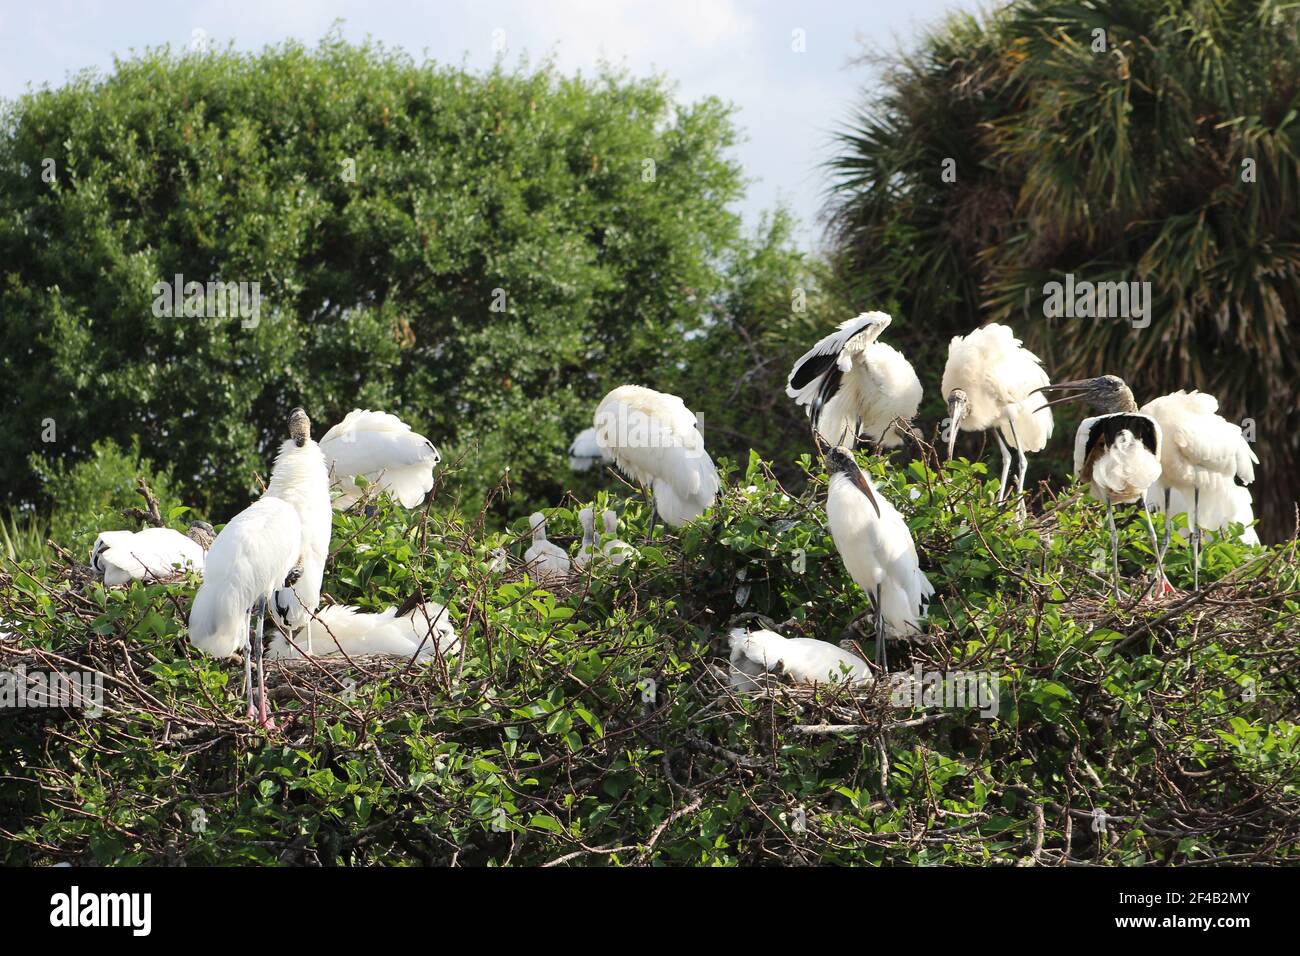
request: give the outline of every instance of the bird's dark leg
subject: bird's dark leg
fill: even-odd
[[[999,430],[995,427],[994,432],[1000,451],[1002,458],[1002,469],[999,489],[996,500],[1000,503],[1004,500],[1007,489],[1007,480],[1009,473],[1011,460],[1009,450],[1003,440]]]
[[[1107,498],[1107,516],[1112,548],[1112,560],[1113,584],[1115,597],[1118,603],[1121,597],[1119,581],[1118,536],[1114,519],[1113,506]]]
[[[1163,569],[1163,556],[1150,513],[1144,501],[1140,503],[1148,528],[1151,537],[1157,568],[1157,574],[1155,589],[1157,595],[1162,596],[1173,590],[1165,577]]]
[[[1194,569],[1194,591],[1199,590],[1200,545],[1202,532],[1199,523],[1199,486],[1194,486],[1194,500],[1191,535]]]
[[[878,583],[876,589],[874,600],[876,622],[876,662],[883,672],[888,670],[885,629],[885,623],[883,614],[882,593],[882,586]]]
[[[256,658],[258,675],[258,696],[257,719],[262,726],[269,729],[271,725],[267,712],[265,679],[263,657],[263,632],[265,615],[269,604],[269,597],[264,597],[258,603],[256,632],[253,652]]]
[[[1167,486],[1164,491],[1164,526],[1163,551],[1167,554],[1170,546],[1171,538],[1171,517],[1170,513],[1171,499],[1171,489]]]
[[[1027,459],[1022,448],[1022,444],[1015,427],[1013,418],[1008,417],[1008,421],[1012,434],[1019,463],[1016,485],[1017,491],[1022,497],[1018,507],[1018,513],[1023,519],[1027,513],[1027,508],[1023,500],[1024,484],[1027,471]]]

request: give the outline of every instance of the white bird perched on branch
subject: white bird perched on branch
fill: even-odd
[[[890,502],[878,493],[849,450],[844,447],[836,447],[827,454],[827,469],[830,476],[826,509],[833,541],[851,577],[871,600],[876,620],[876,661],[884,669],[887,659],[884,642],[889,639],[914,639],[920,635],[920,622],[934,588],[920,568],[914,541],[903,518]]]
[[[1188,525],[1193,553],[1194,588],[1199,588],[1200,543],[1203,530],[1221,530],[1241,515],[1248,515],[1247,524],[1253,520],[1250,492],[1242,486],[1254,481],[1254,466],[1258,461],[1240,427],[1218,415],[1218,400],[1206,393],[1180,390],[1147,402],[1141,409],[1159,423],[1164,437],[1160,456],[1162,473],[1152,495],[1166,513],[1164,547],[1168,549],[1171,518],[1178,510],[1171,510],[1171,494],[1176,492],[1182,500],[1184,513],[1188,499],[1192,505]]]
[[[245,689],[249,702],[249,714],[269,726],[261,662],[264,617],[277,590],[293,583],[302,572],[304,528],[298,508],[292,502],[307,490],[327,485],[324,462],[317,446],[309,440],[310,423],[302,408],[294,408],[289,420],[290,439],[282,444],[264,495],[238,514],[220,531],[208,552],[204,579],[194,599],[189,622],[189,640],[201,652],[216,657],[228,657],[245,650]],[[251,685],[251,659],[256,655],[259,663],[259,690],[255,710]],[[256,618],[256,633],[250,649],[249,613]]]
[[[805,638],[789,639],[774,631],[765,629],[747,632],[740,627],[729,631],[730,659],[730,681],[733,687],[747,691],[756,690],[761,685],[754,679],[765,672],[781,672],[799,683],[868,682],[873,679],[868,664],[856,655],[824,641]]]
[[[441,459],[437,450],[430,441],[392,414],[367,410],[353,410],[338,424],[329,429],[319,443],[333,481],[343,493],[334,500],[333,507],[340,510],[348,508],[360,498],[362,490],[353,479],[358,476],[395,498],[407,509],[418,507],[433,487],[433,472]]]
[[[1105,503],[1112,547],[1113,584],[1117,600],[1119,596],[1118,536],[1113,515],[1113,505],[1142,501],[1151,485],[1161,476],[1162,431],[1159,422],[1150,415],[1139,411],[1131,391],[1122,379],[1112,374],[1088,379],[1043,386],[1038,391],[1066,391],[1072,393],[1048,403],[1053,405],[1081,399],[1101,414],[1083,420],[1075,434],[1074,471],[1079,480],[1090,485],[1092,496]],[[1157,567],[1157,586],[1162,592],[1169,587],[1164,576],[1161,551],[1149,513],[1144,504],[1141,508],[1150,534]]]
[[[914,418],[924,391],[910,363],[895,348],[876,340],[892,321],[888,313],[866,312],[843,322],[796,362],[789,376],[785,392],[800,405],[806,406],[816,433],[830,445],[853,445],[862,437],[882,447],[894,447],[902,442],[894,420]]]
[[[196,521],[191,523],[187,535],[170,528],[148,528],[138,532],[122,531],[103,532],[97,538],[92,549],[90,564],[97,574],[102,575],[107,585],[114,586],[144,579],[157,580],[191,569],[203,573],[206,557],[206,550],[214,541],[215,531],[208,522]]]
[[[1017,487],[1023,492],[1027,466],[1026,452],[1039,452],[1045,447],[1053,431],[1054,422],[1045,397],[1036,392],[1050,382],[1038,357],[1023,346],[1008,326],[991,324],[951,340],[941,386],[948,405],[947,442],[948,459],[952,458],[958,431],[979,432],[992,429],[1000,449],[1003,462],[998,500],[1005,498],[1011,458],[1008,444],[1015,449],[1019,460]]]
[[[591,427],[579,432],[572,442],[568,452],[570,468],[575,471],[587,471],[604,461],[613,460],[602,451],[598,442],[595,428]]]
[[[570,573],[570,560],[566,551],[548,540],[546,536],[546,518],[541,512],[530,515],[530,525],[533,542],[525,553],[525,568],[532,578],[540,583],[552,582],[566,578]]]
[[[353,606],[335,605],[322,608],[316,614],[317,635],[313,654],[320,657],[382,655],[425,660],[457,653],[460,644],[446,607],[436,602],[427,602],[400,616],[397,608],[391,607],[380,613],[365,612]],[[283,634],[277,634],[268,647],[267,656],[272,659],[298,658],[308,656],[305,647],[289,641]]]
[[[670,526],[676,528],[698,517],[713,504],[720,488],[720,480],[713,462],[705,449],[695,415],[688,410],[680,398],[639,386],[628,385],[615,388],[602,400],[595,413],[594,422],[599,446],[629,478],[650,489],[656,515]]]

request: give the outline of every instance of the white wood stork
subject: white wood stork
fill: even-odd
[[[859,439],[866,439],[881,447],[896,447],[902,439],[893,423],[900,418],[908,420],[915,416],[924,391],[910,363],[895,348],[876,340],[892,321],[888,313],[866,312],[841,323],[836,331],[825,337],[793,365],[785,391],[799,405],[806,406],[816,434],[830,445],[855,445]]]
[[[1023,346],[1009,327],[994,323],[951,340],[941,386],[949,411],[947,454],[951,460],[958,431],[979,432],[993,429],[1003,460],[998,500],[1005,498],[1011,459],[1008,443],[1016,451],[1018,458],[1017,488],[1023,492],[1027,466],[1026,452],[1037,453],[1045,447],[1053,431],[1054,423],[1047,401],[1037,390],[1050,383],[1038,357]]]
[[[391,607],[380,613],[365,612],[353,606],[335,605],[322,608],[316,614],[317,633],[315,655],[320,657],[380,655],[426,660],[455,653],[459,650],[459,640],[446,608],[437,602],[427,602],[400,616],[397,608]],[[308,656],[304,646],[290,640],[278,633],[267,648],[267,657],[275,660]]]
[[[1225,522],[1217,527],[1211,527],[1205,514],[1201,515],[1202,530],[1226,533],[1227,524],[1239,524],[1244,528],[1238,539],[1243,544],[1258,546],[1262,543],[1254,526],[1255,518],[1252,497],[1248,488],[1234,483],[1227,491],[1230,499],[1231,510],[1227,512]],[[1192,529],[1191,514],[1195,505],[1176,489],[1164,485],[1162,480],[1158,480],[1148,490],[1146,502],[1149,510],[1162,511],[1168,516],[1163,547],[1164,554],[1168,553],[1170,529],[1168,519],[1181,514],[1187,517],[1188,528]]]
[[[1238,425],[1228,421],[1218,414],[1218,401],[1211,395],[1197,391],[1180,390],[1147,402],[1141,409],[1159,423],[1164,437],[1160,457],[1162,473],[1152,495],[1166,513],[1164,547],[1168,549],[1171,518],[1171,493],[1178,493],[1185,513],[1188,499],[1192,504],[1188,533],[1193,552],[1194,588],[1199,588],[1200,544],[1203,530],[1220,530],[1243,514],[1248,516],[1246,524],[1253,520],[1250,494],[1237,480],[1248,486],[1254,479],[1254,467],[1258,460]]]
[[[326,433],[319,443],[334,484],[343,491],[332,505],[339,510],[347,509],[361,497],[362,490],[353,479],[358,476],[395,498],[407,509],[418,507],[433,486],[433,471],[441,460],[438,451],[430,441],[391,413],[357,409],[352,411]]]
[[[278,590],[272,602],[271,609],[277,620],[293,630],[306,627],[306,648],[311,652],[312,630],[312,614],[319,607],[325,562],[328,556],[332,527],[329,475],[324,454],[310,436],[310,422],[302,408],[294,409],[290,419],[291,434],[306,460],[319,461],[320,467],[311,469],[302,481],[278,494],[294,507],[300,518],[302,534],[299,568],[301,572],[292,585]]]
[[[103,577],[109,587],[144,579],[154,580],[166,578],[180,571],[195,570],[201,574],[204,568],[207,549],[215,539],[215,531],[208,522],[196,521],[191,523],[187,535],[170,528],[149,528],[138,532],[122,531],[103,532],[97,538],[92,549],[90,563],[95,572]]]
[[[578,433],[571,444],[569,450],[569,464],[572,471],[587,471],[604,461],[612,460],[602,450],[597,439],[596,430],[593,426]]]
[[[573,560],[573,565],[580,570],[584,570],[599,556],[603,554],[599,547],[598,539],[595,531],[594,512],[592,508],[587,507],[579,510],[579,520],[584,532],[582,541],[579,549]]]
[[[882,669],[888,665],[885,644],[887,639],[912,639],[920,635],[920,619],[925,615],[925,606],[934,590],[927,577],[920,569],[914,541],[903,518],[890,502],[878,493],[849,450],[841,445],[827,454],[827,468],[830,477],[826,509],[833,541],[850,576],[871,600],[876,620],[876,658]]]
[[[204,579],[194,599],[189,619],[189,639],[197,649],[214,657],[228,657],[245,650],[245,690],[249,703],[249,715],[269,727],[261,662],[264,617],[277,590],[291,584],[302,574],[305,530],[295,500],[324,491],[328,515],[328,480],[320,450],[309,440],[310,422],[301,408],[294,409],[289,420],[290,438],[282,444],[264,495],[230,520],[217,536],[208,552]],[[259,659],[258,693],[255,710],[251,681],[251,658]],[[249,648],[249,613],[256,618],[256,634]]]
[[[540,583],[555,582],[568,577],[570,573],[570,560],[566,551],[548,540],[546,536],[546,519],[542,513],[538,512],[529,516],[533,542],[525,553],[525,568],[532,578]]]
[[[705,449],[695,415],[688,410],[680,398],[639,386],[626,385],[615,388],[605,396],[595,412],[594,422],[599,446],[629,478],[650,489],[655,512],[668,526],[676,528],[698,517],[713,504],[720,488],[720,480],[713,462]]]
[[[732,628],[729,633],[730,659],[730,684],[739,690],[752,691],[761,686],[755,678],[766,672],[782,672],[798,683],[870,682],[873,678],[868,664],[857,656],[837,646],[821,640],[802,638],[789,639],[772,630],[763,629],[748,632],[741,628]]]
[[[602,549],[607,560],[614,566],[619,566],[635,554],[635,549],[631,546],[617,537],[618,529],[618,516],[613,510],[606,509],[603,514],[604,537],[602,543]]]
[[[1113,581],[1116,598],[1120,596],[1119,579],[1118,538],[1113,511],[1113,505],[1143,501],[1149,488],[1161,475],[1162,430],[1158,421],[1150,415],[1139,411],[1130,389],[1119,376],[1106,375],[1088,379],[1043,386],[1038,391],[1066,391],[1071,393],[1048,404],[1082,400],[1100,414],[1083,420],[1075,434],[1074,469],[1079,480],[1090,485],[1092,495],[1106,504],[1108,525],[1111,537]],[[1169,588],[1163,570],[1162,553],[1149,513],[1144,504],[1141,508],[1150,534],[1157,567],[1156,587],[1162,592]]]

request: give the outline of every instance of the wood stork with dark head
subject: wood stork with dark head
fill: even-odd
[[[1112,547],[1113,584],[1116,598],[1120,596],[1119,581],[1118,538],[1113,511],[1113,505],[1143,501],[1149,488],[1161,475],[1162,430],[1158,421],[1150,415],[1139,411],[1130,389],[1119,376],[1106,375],[1088,379],[1043,386],[1038,391],[1065,391],[1070,393],[1049,403],[1053,405],[1080,399],[1100,414],[1083,420],[1075,434],[1074,469],[1079,480],[1088,484],[1094,497],[1105,503]],[[1161,549],[1148,511],[1144,504],[1141,508],[1150,534],[1157,567],[1156,587],[1161,591],[1169,589],[1163,570]]]
[[[882,668],[886,667],[885,641],[889,639],[912,639],[920,635],[920,621],[934,589],[920,567],[914,541],[903,518],[890,502],[878,493],[849,450],[843,446],[832,449],[827,456],[827,468],[830,477],[826,509],[833,541],[852,579],[870,597],[876,618],[876,661]]]
[[[991,324],[951,340],[941,387],[949,408],[947,455],[951,459],[959,431],[980,432],[992,429],[1000,449],[1003,462],[998,500],[1005,498],[1011,457],[1008,445],[1016,451],[1019,461],[1016,486],[1023,492],[1027,465],[1026,451],[1035,453],[1045,448],[1055,426],[1047,400],[1036,391],[1050,383],[1038,357],[1023,346],[1008,326]]]
[[[310,423],[303,409],[295,408],[289,419],[290,438],[282,444],[264,495],[232,519],[216,537],[207,555],[204,579],[194,599],[189,622],[189,639],[198,650],[215,657],[228,657],[245,650],[245,690],[249,703],[249,715],[268,727],[264,678],[261,668],[263,622],[278,590],[292,585],[303,572],[305,528],[296,500],[325,496],[325,509],[328,516],[328,479],[320,450],[310,439]],[[251,658],[259,660],[258,692],[255,708],[251,679]],[[256,619],[256,633],[249,647],[250,612]]]
[[[799,405],[806,406],[816,435],[829,445],[855,445],[859,439],[869,440],[880,447],[896,447],[902,439],[894,423],[897,419],[909,420],[916,415],[922,396],[922,386],[910,363],[895,348],[876,340],[892,321],[888,313],[867,312],[841,323],[836,331],[822,339],[793,365],[785,391]]]
[[[1191,516],[1188,523],[1194,570],[1194,588],[1199,588],[1200,546],[1203,530],[1220,530],[1245,516],[1247,526],[1253,518],[1250,493],[1244,486],[1254,481],[1254,466],[1258,461],[1240,427],[1217,414],[1219,402],[1212,396],[1201,392],[1180,390],[1147,402],[1141,410],[1159,422],[1163,435],[1160,459],[1162,472],[1150,495],[1165,512],[1164,547],[1168,549],[1171,519],[1171,494],[1178,494],[1185,512],[1187,500],[1191,502]]]
[[[398,417],[388,413],[356,409],[327,431],[320,443],[333,483],[343,491],[334,501],[333,507],[340,510],[348,508],[361,497],[362,490],[353,479],[359,476],[409,509],[419,506],[433,486],[433,471],[441,460],[438,451],[428,439],[414,431]]]
[[[124,585],[132,580],[158,580],[186,570],[203,571],[207,550],[215,538],[215,530],[206,521],[191,522],[187,535],[170,528],[149,528],[138,532],[122,531],[103,532],[97,538],[92,549],[90,563],[95,572],[103,577],[108,586]]]
[[[729,633],[730,659],[730,684],[740,690],[750,691],[758,689],[757,677],[768,672],[784,673],[797,683],[870,682],[873,678],[868,664],[857,656],[837,646],[821,640],[802,638],[789,639],[774,631],[765,629],[750,631],[734,627]]]
[[[599,446],[628,477],[650,490],[656,515],[671,527],[676,528],[698,517],[713,504],[720,489],[720,480],[713,462],[706,450],[695,416],[678,397],[639,386],[628,385],[615,388],[604,397],[595,413],[594,424]]]

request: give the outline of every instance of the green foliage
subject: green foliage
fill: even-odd
[[[729,477],[717,508],[683,529],[646,540],[647,512],[640,499],[595,498],[621,509],[620,537],[637,546],[639,556],[618,568],[602,565],[548,592],[520,573],[527,521],[491,533],[455,512],[409,513],[382,501],[376,515],[337,514],[325,590],[336,599],[378,609],[415,593],[448,602],[464,652],[424,666],[365,661],[271,667],[272,694],[282,729],[265,735],[240,718],[238,665],[199,658],[187,646],[181,614],[193,585],[141,585],[110,591],[93,582],[72,595],[53,569],[0,579],[0,598],[18,625],[24,662],[38,668],[45,650],[116,674],[98,719],[63,710],[0,715],[0,753],[13,781],[0,791],[1,863],[327,863],[598,864],[927,863],[972,864],[1019,861],[1171,864],[1220,860],[1294,862],[1300,810],[1295,553],[1216,540],[1206,549],[1207,596],[1137,602],[1151,558],[1143,523],[1121,512],[1122,561],[1131,594],[1116,604],[1096,552],[1109,547],[1103,509],[1074,492],[1025,524],[996,502],[982,465],[871,467],[877,486],[906,516],[937,592],[925,644],[891,649],[895,669],[988,671],[1000,690],[994,720],[972,709],[892,707],[882,685],[859,694],[779,684],[754,697],[731,694],[726,677],[727,627],[771,617],[785,634],[836,641],[867,604],[843,570],[824,523],[824,478],[814,472],[806,495],[791,495],[755,455],[741,472],[724,462]],[[579,531],[575,508],[550,511],[550,538],[575,550]],[[1178,535],[1169,574],[1182,587],[1191,577]],[[514,556],[504,573],[488,566],[499,546]],[[1091,829],[1094,807],[1109,814],[1104,836]],[[842,733],[809,732],[817,724],[851,725]]]
[[[1293,527],[1292,503],[1300,494],[1300,421],[1293,398],[1300,367],[1288,331],[1300,309],[1300,9],[1279,0],[1232,0],[1192,4],[1165,0],[1101,0],[1087,4],[1027,0],[998,8],[983,19],[956,16],[888,69],[882,93],[870,96],[838,143],[833,219],[840,271],[872,297],[897,300],[912,329],[908,352],[926,382],[939,379],[947,339],[993,319],[1010,322],[1061,379],[1116,372],[1131,382],[1140,402],[1183,387],[1214,393],[1230,421],[1254,420],[1262,468],[1256,494],[1267,535],[1279,538]],[[1069,273],[1085,281],[1151,282],[1150,327],[1134,328],[1125,319],[1045,318],[1044,285]],[[930,393],[926,410],[941,418],[941,397]],[[947,160],[956,179],[942,177]]]
[[[477,502],[505,471],[534,503],[558,500],[566,447],[605,390],[630,380],[655,385],[685,358],[689,332],[703,326],[726,277],[715,267],[736,249],[741,174],[726,152],[736,138],[726,107],[711,99],[679,105],[666,81],[610,74],[565,79],[548,66],[475,75],[456,67],[417,63],[377,45],[352,46],[331,35],[312,51],[291,43],[256,54],[175,55],[163,49],[118,62],[110,76],[85,75],[5,104],[0,123],[0,364],[6,383],[0,402],[6,422],[58,421],[61,442],[51,449],[69,464],[88,459],[92,440],[111,438],[124,448],[134,439],[182,478],[188,504],[216,516],[243,506],[293,404],[303,404],[323,429],[354,407],[380,407],[400,415],[463,465],[461,491]],[[153,284],[179,274],[189,281],[260,282],[260,320],[155,316]],[[38,499],[29,429],[0,429],[0,488],[11,503]],[[45,159],[54,160],[54,183],[44,182]]]

